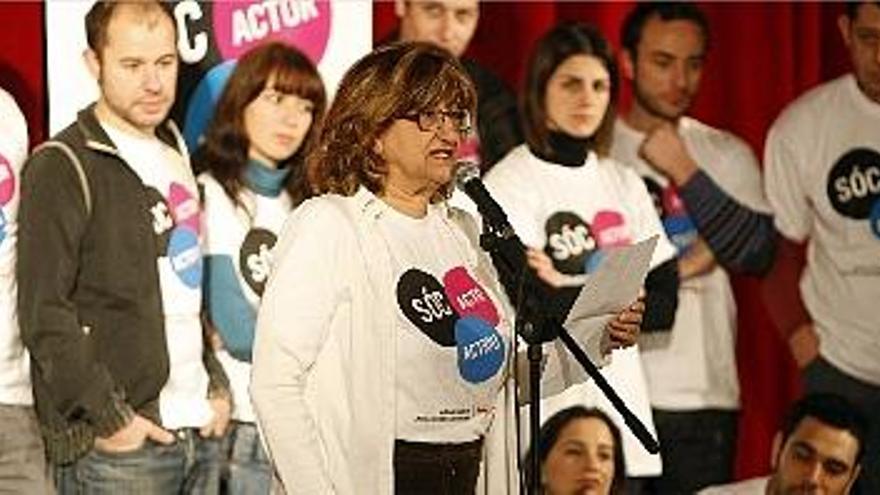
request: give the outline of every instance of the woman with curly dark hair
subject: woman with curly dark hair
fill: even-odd
[[[343,78],[308,166],[312,192],[321,195],[300,205],[286,225],[279,242],[275,267],[259,313],[252,392],[256,412],[279,478],[287,493],[426,493],[473,493],[481,463],[483,439],[493,420],[496,400],[505,386],[510,333],[490,268],[471,234],[473,225],[463,212],[446,207],[445,201],[455,168],[454,151],[469,129],[476,96],[466,72],[450,54],[426,44],[395,44],[378,49],[357,62]]]
[[[512,325],[490,260],[480,249],[474,219],[446,203],[456,166],[455,151],[470,130],[476,97],[472,83],[460,63],[446,51],[423,43],[400,43],[379,48],[356,63],[344,76],[308,165],[311,192],[322,195],[302,203],[284,227],[258,321],[252,391],[256,412],[280,481],[287,493],[388,494],[474,494],[481,471],[485,476],[487,493],[510,493],[516,488],[515,468],[505,463],[516,459],[515,434],[507,429],[512,411],[511,374]]]

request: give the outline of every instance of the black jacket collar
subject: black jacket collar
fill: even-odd
[[[96,151],[119,155],[118,149],[99,122],[95,113],[96,103],[92,103],[77,114],[77,125],[85,139],[85,143],[87,147]],[[182,155],[186,156],[186,151],[179,131],[172,119],[167,119],[156,128],[156,135],[161,141],[175,149]]]

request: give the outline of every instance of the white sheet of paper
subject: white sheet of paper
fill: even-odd
[[[566,329],[570,325],[582,320],[605,315],[613,315],[629,306],[637,297],[648,271],[650,261],[658,238],[654,236],[636,244],[613,248],[605,251],[605,257],[594,272],[568,278],[569,283],[583,286],[565,322]]]
[[[617,314],[635,301],[643,285],[658,238],[655,236],[635,244],[607,250],[604,258],[596,270],[589,274],[567,277],[567,286],[583,286],[563,326],[599,367],[607,363],[607,359],[602,359],[595,352],[599,349],[605,324]],[[541,397],[548,397],[559,393],[574,384],[584,382],[588,378],[581,366],[558,339],[544,347],[549,352],[550,358],[544,370]]]

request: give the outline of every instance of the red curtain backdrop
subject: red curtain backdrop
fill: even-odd
[[[16,1],[14,2],[0,2],[0,76],[0,86],[15,97],[28,121],[30,142],[32,146],[45,140],[47,127],[46,91],[44,77],[44,62],[45,44],[43,16],[43,4],[38,2]]]
[[[838,4],[808,3],[707,3],[703,5],[711,23],[712,41],[701,92],[692,112],[694,116],[712,125],[728,129],[746,139],[761,157],[764,135],[781,108],[806,89],[846,71],[849,63],[835,24],[842,7]],[[766,473],[769,463],[770,442],[784,408],[800,392],[797,373],[762,304],[756,279],[742,277],[735,279],[739,318],[738,356],[743,405],[737,473],[740,478]],[[595,3],[557,2],[493,2],[482,3],[480,25],[468,53],[517,88],[529,49],[538,37],[557,21],[572,19],[595,23],[617,45],[620,24],[632,2]],[[32,145],[46,138],[46,91],[44,77],[44,50],[43,5],[35,2],[0,2],[0,85],[15,95],[28,119]],[[396,25],[392,2],[380,2],[374,8],[374,39],[383,39]],[[629,100],[629,91],[624,85],[621,105],[625,108]]]

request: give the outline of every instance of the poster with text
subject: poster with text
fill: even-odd
[[[192,151],[213,113],[213,108],[238,58],[250,49],[269,40],[285,41],[298,48],[317,65],[331,98],[344,72],[359,58],[370,50],[372,42],[372,3],[365,1],[337,0],[224,0],[213,2],[183,0],[170,2],[178,33],[177,47],[180,58],[180,67],[176,102],[172,110],[172,116],[183,132]],[[49,102],[50,134],[54,134],[73,122],[78,111],[98,98],[98,86],[86,67],[83,54],[87,47],[84,23],[84,17],[93,2],[55,0],[46,3],[47,61],[47,75]]]

